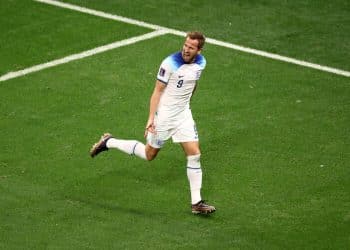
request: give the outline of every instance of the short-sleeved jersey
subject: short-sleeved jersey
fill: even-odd
[[[192,94],[196,85],[196,81],[199,80],[200,76],[206,65],[205,57],[200,54],[197,55],[193,63],[187,63],[183,60],[181,52],[177,52],[164,59],[159,69],[157,79],[167,85],[160,99],[158,107],[157,114],[168,120],[169,122],[174,121],[179,119],[186,109],[189,109],[189,105]]]

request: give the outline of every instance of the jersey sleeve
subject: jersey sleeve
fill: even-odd
[[[172,73],[172,68],[168,61],[168,59],[165,59],[161,64],[159,68],[158,75],[157,74],[157,79],[165,84],[167,84]]]
[[[196,73],[196,80],[200,80],[199,79],[203,70],[205,69],[206,65],[206,60],[204,56],[200,55],[198,55],[195,62],[198,66],[199,70]]]

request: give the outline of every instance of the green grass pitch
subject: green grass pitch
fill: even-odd
[[[88,154],[89,148],[103,132],[108,131],[122,138],[143,139],[143,130],[148,114],[148,104],[160,62],[167,55],[181,48],[183,38],[168,34],[0,83],[0,249],[191,249],[195,248],[218,249],[348,249],[350,245],[350,128],[350,78],[256,56],[208,44],[203,52],[208,62],[192,101],[192,108],[199,132],[202,152],[203,180],[202,196],[217,207],[217,212],[210,216],[191,215],[184,155],[179,146],[169,141],[154,162],[147,162],[112,150],[92,160]],[[71,0],[67,2],[184,31],[199,28],[209,37],[346,70],[350,69],[350,9],[348,1],[220,1],[215,3],[210,1],[85,1]],[[1,0],[0,5],[0,75],[19,70],[116,41],[151,32],[147,29],[26,0]]]

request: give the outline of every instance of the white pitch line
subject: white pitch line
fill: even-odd
[[[0,77],[0,82],[21,76],[47,68],[66,63],[109,50],[148,39],[168,33],[180,36],[185,36],[185,32],[156,25],[124,17],[90,9],[74,5],[51,0],[33,0],[35,1],[73,10],[80,12],[105,18],[131,24],[147,28],[156,30],[156,31],[121,41],[99,47],[83,52],[52,61],[14,72],[10,72]],[[272,59],[286,62],[327,72],[350,77],[350,72],[343,70],[304,61],[279,55],[245,47],[234,44],[216,40],[217,39],[207,38],[206,41],[207,43],[240,51],[265,57]]]
[[[168,32],[165,30],[158,30],[138,36],[119,41],[89,50],[80,53],[74,54],[60,59],[54,60],[43,64],[32,66],[34,67],[27,68],[23,70],[8,73],[0,77],[0,82],[25,75],[42,70],[47,68],[56,66],[62,64],[68,63],[69,62],[87,57],[100,53],[110,50],[142,41],[166,34]]]
[[[314,69],[331,73],[348,77],[350,77],[350,72],[343,70],[330,67],[312,63],[280,55],[262,51],[250,48],[237,45],[229,43],[216,40],[214,39],[208,38],[207,37],[206,42],[220,46],[237,50],[248,53],[253,54],[272,59],[282,61],[289,63]]]
[[[108,19],[113,20],[130,24],[155,30],[161,30],[159,29],[165,30],[169,33],[181,36],[185,36],[187,34],[184,32],[175,30],[160,26],[129,18],[112,14],[83,7],[67,3],[65,3],[53,0],[34,0],[34,1],[43,3],[56,6],[59,7],[77,11],[80,12],[96,16],[101,17]]]
[[[263,51],[241,46],[234,44],[216,40],[217,39],[207,38],[206,41],[207,43],[232,49],[268,58],[298,65],[306,67],[339,75],[350,77],[350,72],[348,71],[321,65],[300,60],[284,56]],[[166,30],[168,33],[180,36],[185,36],[186,33],[184,32],[157,25],[151,24],[133,19],[111,14],[71,4],[50,0],[33,0],[35,1],[48,4],[89,14],[109,19],[127,23],[147,28],[158,30]]]

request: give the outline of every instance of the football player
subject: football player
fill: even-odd
[[[136,140],[125,140],[113,137],[110,133],[104,134],[98,142],[93,145],[90,154],[93,157],[110,148],[114,148],[131,155],[135,155],[143,159],[150,161],[154,159],[166,141],[171,138],[174,143],[180,143],[187,158],[187,174],[189,182],[191,194],[192,213],[199,214],[209,214],[216,210],[214,206],[210,205],[203,201],[201,196],[202,176],[202,172],[200,159],[201,153],[198,140],[199,140],[196,125],[193,119],[190,107],[190,100],[196,88],[196,84],[200,77],[206,65],[206,59],[201,53],[205,42],[205,38],[203,34],[199,32],[188,32],[181,51],[170,55],[162,61],[158,73],[154,89],[150,99],[149,117],[145,127],[145,131],[144,135],[147,140],[146,145]]]

